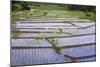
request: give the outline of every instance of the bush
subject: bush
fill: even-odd
[[[12,8],[14,11],[20,11],[24,8],[19,4],[14,4]]]
[[[62,53],[61,52],[61,50],[62,48],[58,46],[53,46],[53,47],[58,54]]]

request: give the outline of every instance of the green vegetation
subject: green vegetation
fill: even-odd
[[[12,14],[11,16],[12,20],[29,20],[38,19],[47,18],[45,19],[54,18],[78,18],[85,19],[96,20],[96,7],[94,6],[90,6],[76,5],[67,5],[63,4],[49,3],[34,2],[15,1],[12,1]]]
[[[59,33],[62,34],[64,33],[62,29],[59,29]]]
[[[21,36],[19,35],[22,33],[18,32],[14,32],[14,34],[12,31],[13,37]]]
[[[53,47],[58,54],[60,54],[62,49],[60,46],[53,46]]]
[[[11,16],[12,20],[29,20],[38,19],[47,18],[45,19],[54,18],[75,18],[88,19],[95,20],[95,14],[91,13],[90,14],[89,16],[85,13],[81,11],[56,11],[58,12],[54,11],[49,11],[41,10],[37,10],[36,12],[28,10],[24,11],[14,12],[12,12],[12,18]]]
[[[17,37],[17,36],[20,36],[21,32],[19,31],[19,29],[16,29],[14,26],[12,26],[12,31],[11,32],[13,34],[13,37]],[[14,31],[14,30],[16,30]],[[14,31],[14,32],[13,32]],[[16,32],[15,32],[16,31]]]
[[[54,44],[57,45],[58,39],[56,38],[50,38],[49,41]]]
[[[48,5],[46,6],[41,6],[37,7],[33,6],[32,9],[36,9],[43,10],[65,10],[64,7],[59,7],[56,5]]]
[[[43,40],[44,38],[44,34],[42,33],[38,33],[37,36],[38,37],[34,39],[38,40]]]
[[[62,49],[59,45],[58,47],[58,39],[56,38],[49,38],[49,40],[53,45],[53,47],[58,54],[60,54],[60,53]]]
[[[96,21],[96,15],[93,13],[86,13],[85,15],[80,17],[82,19],[87,19]]]

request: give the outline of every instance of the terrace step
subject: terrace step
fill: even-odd
[[[57,39],[57,43],[56,41],[57,45],[58,46],[67,46],[74,45],[72,46],[77,45],[79,45],[82,44],[80,45],[84,44],[84,45],[88,43],[88,44],[91,43],[95,43],[95,35],[84,35],[86,36],[82,36],[76,37],[78,36],[73,37],[65,38],[67,37],[63,38],[56,38]],[[17,38],[19,39],[13,39],[11,40],[11,44],[12,48],[14,46],[18,47],[17,46],[21,47],[19,46],[26,47],[50,47],[53,45],[47,41],[48,40],[42,39],[43,40],[39,39],[32,39],[34,38],[30,39],[26,38],[27,39],[23,39]],[[52,39],[56,39],[54,38],[52,38]],[[48,37],[48,39],[49,39],[49,38]]]
[[[11,55],[12,59],[11,57],[11,63],[14,65],[29,65],[40,64],[55,63],[62,63],[67,62],[65,63],[70,62],[72,61],[66,60],[66,58],[68,59],[66,56],[65,58],[64,55],[67,55],[72,58],[68,58],[71,59],[75,59],[76,63],[78,61],[83,61],[87,59],[88,60],[95,60],[95,46],[94,45],[92,46],[85,47],[79,48],[81,47],[77,48],[72,49],[74,48],[68,49],[62,49],[62,53],[63,55],[58,54],[52,49],[54,48],[42,49],[43,48],[39,49],[15,49],[11,50]]]

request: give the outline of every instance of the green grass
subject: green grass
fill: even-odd
[[[54,44],[57,45],[58,39],[56,38],[50,38],[49,41]]]
[[[55,51],[56,51],[59,55],[62,49],[59,45],[58,47],[58,42],[57,44],[58,40],[57,38],[50,38],[49,40],[52,44],[53,42],[53,47]]]
[[[28,10],[26,11],[14,12],[13,11],[11,16],[12,20],[28,20],[39,19],[43,18],[47,19],[52,18],[77,18],[84,19],[95,20],[96,19],[96,15],[92,13],[88,13],[90,14],[88,17],[87,13],[80,11],[74,11],[64,10],[62,11],[58,10],[60,11],[50,10],[38,10],[34,11]]]
[[[11,32],[13,36],[13,37],[17,37],[20,36],[21,33],[19,32]]]
[[[43,33],[39,33],[36,35],[38,37],[34,39],[38,40],[43,40],[44,38],[44,34]]]
[[[30,6],[34,9],[45,10],[66,10],[66,8],[62,7],[59,6],[59,7],[56,5],[48,5],[44,6]]]
[[[17,29],[14,27],[12,27],[11,35],[12,33],[13,37],[16,37],[20,36],[21,32],[20,33],[19,29]],[[13,32],[13,31],[17,31],[18,32]]]
[[[60,46],[53,46],[53,47],[58,54],[60,54],[62,49]]]
[[[86,14],[85,15],[80,17],[82,19],[87,19],[96,21],[96,15],[92,13],[90,13],[88,14],[90,15]]]

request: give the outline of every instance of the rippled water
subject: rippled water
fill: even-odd
[[[16,23],[16,28],[77,28],[79,27],[75,27],[71,24],[67,23],[30,23],[32,24],[28,23],[18,23],[17,25]],[[88,25],[93,25],[94,23],[89,24],[91,23],[80,23],[82,24],[78,23],[72,23],[75,24],[77,26],[81,27],[90,26]]]
[[[16,24],[16,28],[20,29],[17,31],[24,32],[15,37],[22,37],[22,38],[13,38],[11,40],[11,65],[25,65],[38,64],[42,64],[55,63],[72,62],[73,59],[71,58],[78,58],[73,60],[75,60],[75,62],[84,61],[95,61],[95,53],[96,55],[95,48],[95,24],[94,22],[90,23],[91,22],[87,23],[72,23],[74,24],[66,23],[20,23]],[[55,38],[57,39],[56,44],[57,42],[56,46],[63,47],[60,50],[60,54],[56,52],[53,46],[55,45],[51,43],[46,39],[40,39],[32,38],[26,39],[28,38],[23,38],[23,37],[41,37],[37,34],[40,32],[44,32],[43,35],[44,33],[43,37],[52,37],[56,36],[56,37],[60,36],[64,36],[60,38]],[[50,32],[59,32],[59,29],[57,28],[61,28],[64,33],[59,34],[57,33],[47,33]],[[67,55],[71,57],[65,57],[65,55],[67,56]],[[47,29],[41,29],[43,28],[49,28]],[[69,36],[71,37],[66,37]],[[55,39],[54,37],[53,39]],[[88,57],[89,56],[91,57]],[[81,57],[83,58],[80,58]]]
[[[38,48],[40,49],[36,48],[38,49],[16,49],[11,51],[12,56],[11,57],[11,61],[13,65],[21,65],[34,64],[38,64],[53,63],[57,63],[68,62],[70,61],[65,61],[65,59],[64,55],[69,55],[74,57],[78,57],[83,56],[93,55],[95,54],[95,45],[91,46],[84,47],[86,46],[79,48],[81,47],[76,48],[72,48],[68,49],[64,48],[66,49],[62,49],[62,55],[58,54],[52,49],[51,48],[45,49],[40,48],[42,49]],[[87,59],[78,59],[77,61],[82,60],[80,61],[84,61]],[[88,61],[93,60],[93,58],[89,58],[89,59],[86,60]],[[94,60],[95,60],[95,56],[94,56]]]

